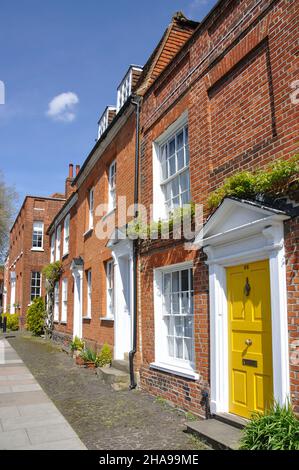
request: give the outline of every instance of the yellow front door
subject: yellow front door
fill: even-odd
[[[269,262],[266,260],[227,268],[228,318],[229,342],[229,382],[230,394],[229,411],[238,415],[249,418],[254,411],[262,412],[271,404],[273,397],[272,357],[271,320]]]

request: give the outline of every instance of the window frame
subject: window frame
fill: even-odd
[[[66,256],[69,252],[69,247],[70,229],[70,214],[67,214],[64,220],[63,237],[63,256]]]
[[[108,173],[108,210],[111,211],[115,210],[116,206],[116,181],[117,163],[116,159],[114,159],[109,166]],[[112,172],[112,168],[113,170],[113,175]]]
[[[88,230],[93,230],[94,226],[94,187],[93,187],[88,190]]]
[[[176,197],[166,198],[166,193],[167,185],[171,185],[177,179],[178,183],[179,192],[177,193],[180,203],[177,207],[181,207],[185,204],[189,203],[191,199],[190,168],[189,128],[188,119],[188,113],[184,112],[181,116],[160,135],[153,143],[153,156],[152,160],[153,168],[153,220],[157,221],[160,219],[167,220],[175,207],[171,207],[167,206],[167,201],[174,199]],[[176,171],[167,178],[163,177],[163,163],[161,154],[163,147],[169,148],[169,144],[174,139],[175,141],[175,151],[172,155],[175,161],[175,167]],[[185,190],[181,192],[181,179],[183,175],[187,175],[187,185]],[[183,155],[184,165],[180,168],[177,167],[178,163],[178,153],[183,151]],[[183,130],[183,146],[178,149],[177,144],[178,136]],[[188,193],[188,201],[182,201],[182,193]],[[166,165],[170,159],[169,157],[166,161]]]
[[[189,292],[192,299],[192,313],[188,315],[181,314],[177,314],[177,316],[182,315],[181,318],[192,315],[192,333],[191,338],[192,358],[189,360],[172,357],[169,356],[168,347],[168,331],[166,323],[164,320],[165,315],[164,280],[164,275],[187,270],[189,271],[189,283],[190,281],[190,274],[194,279],[193,262],[185,262],[177,264],[154,269],[154,306],[155,328],[155,361],[151,365],[151,367],[175,373],[176,374],[196,380],[199,376],[195,371],[195,346],[194,341],[195,337],[194,330],[194,287]],[[184,348],[184,341],[182,341],[183,345]]]
[[[53,318],[54,322],[59,322],[59,282],[58,280],[55,284],[54,289],[54,301]]]
[[[30,302],[33,302],[33,300],[39,297],[41,297],[42,289],[42,273],[39,271],[31,271],[30,284]],[[33,286],[33,275],[38,275],[39,277],[39,286],[36,278]],[[33,297],[32,292],[33,288],[36,291],[38,288],[39,292],[39,295],[36,294],[36,292],[35,293]]]
[[[59,261],[61,257],[61,225],[58,225],[56,229],[55,236],[55,261]],[[58,235],[59,233],[59,237]]]
[[[114,283],[115,265],[114,260],[109,260],[105,263],[106,283],[106,314],[105,318],[109,319],[114,320],[115,316],[115,281]]]
[[[62,279],[62,286],[61,305],[61,317],[60,322],[63,323],[67,324],[67,318],[68,294],[68,278],[66,277]]]
[[[32,232],[32,250],[39,251],[43,250],[44,238],[44,222],[39,220],[40,221],[36,220],[37,221],[33,221]],[[41,235],[40,246],[34,246],[34,242],[35,236],[40,237]],[[41,226],[41,230],[37,230],[33,227],[37,224],[40,224]],[[35,235],[36,234],[38,235]]]
[[[55,251],[56,235],[54,231],[51,237],[50,246],[50,261],[52,264],[55,260]]]
[[[86,271],[86,287],[87,285],[86,294],[86,317],[87,319],[91,319],[92,315],[92,270],[90,269]]]

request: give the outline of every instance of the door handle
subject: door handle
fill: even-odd
[[[251,339],[247,339],[246,338],[245,343],[247,346],[251,346],[252,344],[252,340]]]

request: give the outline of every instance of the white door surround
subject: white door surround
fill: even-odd
[[[206,262],[209,267],[210,323],[211,391],[211,400],[210,404],[212,413],[229,412],[228,363],[228,331],[226,281],[226,267],[265,259],[269,259],[270,275],[272,325],[273,365],[274,399],[281,404],[286,402],[290,395],[289,372],[289,356],[287,310],[287,297],[283,222],[289,218],[284,212],[247,201],[243,201],[227,197],[207,222],[202,231],[198,236],[196,242],[201,245],[208,258]]]
[[[10,274],[11,287],[10,304],[10,313],[14,314],[15,312],[16,294],[16,273],[15,271],[11,271]]]
[[[73,319],[73,339],[76,336],[81,339],[82,337],[82,315],[83,281],[83,260],[80,258],[74,259],[72,263],[70,268],[74,279],[74,296]]]
[[[132,348],[132,316],[133,294],[133,242],[128,239],[121,239],[114,243],[109,241],[109,248],[111,248],[114,262],[114,303],[114,359],[119,359],[123,360],[126,353],[129,353]]]

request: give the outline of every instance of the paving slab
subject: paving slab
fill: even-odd
[[[0,338],[1,357],[0,368],[0,450],[22,449],[41,450],[63,449],[84,450],[85,446],[62,414],[58,410],[26,367],[15,351],[5,339]]]

